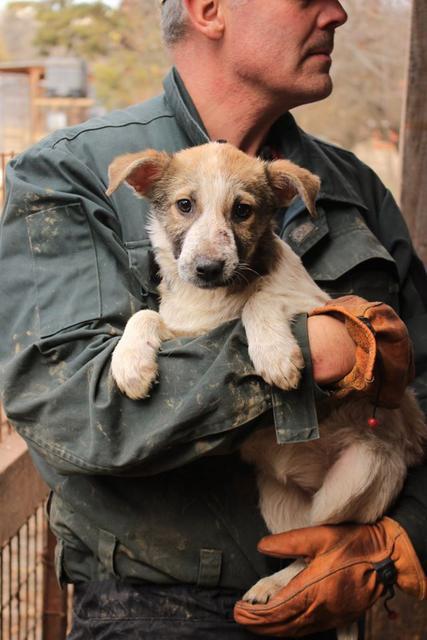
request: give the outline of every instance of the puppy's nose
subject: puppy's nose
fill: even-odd
[[[201,258],[198,262],[196,266],[196,273],[198,277],[207,282],[215,282],[222,274],[225,265],[225,261],[217,260],[212,260],[205,258]]]

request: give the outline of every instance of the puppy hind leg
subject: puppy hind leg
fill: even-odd
[[[293,578],[306,568],[307,565],[303,559],[297,559],[284,569],[260,580],[243,595],[242,599],[252,604],[265,604],[281,590],[289,584]],[[358,640],[359,635],[357,623],[352,623],[337,629],[337,640]]]
[[[258,479],[258,484],[260,500],[260,510],[270,532],[275,533],[280,533],[294,529],[302,528],[310,525],[311,505],[311,496],[291,481],[285,480],[281,482],[274,477],[264,472],[259,472]]]
[[[301,528],[308,525],[311,502],[310,497],[301,489],[289,481],[280,482],[273,476],[260,472],[258,478],[258,482],[260,497],[260,510],[268,527],[274,534],[297,528]],[[307,566],[302,559],[297,559],[284,569],[260,580],[244,594],[243,600],[253,603],[265,603]]]
[[[344,626],[346,627],[341,627],[337,629],[337,640],[358,640],[359,636],[358,626],[356,622],[351,624]]]
[[[406,472],[404,464],[400,457],[389,450],[371,447],[364,443],[358,442],[347,447],[326,474],[323,484],[313,497],[311,520],[311,525],[326,524],[337,524],[349,521],[364,523],[374,522],[382,516],[402,487]]]
[[[253,604],[264,604],[284,587],[297,575],[306,567],[306,563],[301,559],[297,559],[287,567],[275,573],[260,580],[243,595],[242,599]]]

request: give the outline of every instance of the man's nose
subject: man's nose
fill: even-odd
[[[324,0],[324,5],[323,9],[319,15],[319,19],[318,26],[322,29],[333,28],[337,28],[343,25],[348,20],[348,15],[341,4],[338,0]]]

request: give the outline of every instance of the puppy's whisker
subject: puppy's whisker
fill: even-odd
[[[234,277],[232,280],[230,277],[230,282],[237,281],[242,281],[246,284],[249,284],[249,281],[247,277],[238,269],[237,269],[234,275]]]
[[[245,274],[241,270],[237,270],[236,273],[237,277],[241,278],[242,279],[246,282],[248,282],[248,279]]]
[[[251,267],[246,263],[240,263],[239,265],[239,269],[250,272],[254,274],[258,277],[261,277],[261,274]]]

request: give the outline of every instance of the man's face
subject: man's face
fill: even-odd
[[[329,74],[335,29],[345,23],[348,16],[338,0],[224,0],[223,6],[226,20],[225,40],[228,60],[234,72],[242,82],[253,84],[261,92],[281,98],[288,108],[327,97],[332,89],[332,82]]]

